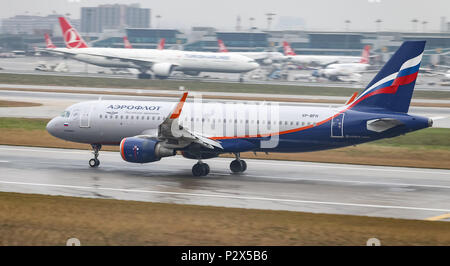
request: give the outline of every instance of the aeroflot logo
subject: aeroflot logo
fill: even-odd
[[[76,29],[70,28],[72,29],[68,29],[64,34],[64,38],[68,48],[79,48],[82,44],[80,37],[77,34],[75,30]]]
[[[194,54],[186,54],[185,56],[188,58],[208,59],[217,59],[224,60],[228,60],[231,58],[228,56],[212,55]]]
[[[152,106],[128,105],[110,105],[106,108],[110,109],[117,110],[121,109],[120,110],[124,109],[129,110],[148,110],[152,111],[156,110],[160,110],[161,106]]]

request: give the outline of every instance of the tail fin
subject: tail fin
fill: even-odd
[[[364,90],[351,105],[356,109],[373,108],[382,108],[390,111],[407,113],[408,111],[420,65],[425,45],[425,41],[408,41],[403,43],[391,58]]]
[[[163,50],[165,45],[165,38],[161,38],[159,43],[157,47],[158,50]]]
[[[132,47],[132,46],[127,37],[128,36],[124,36],[123,38],[124,42],[124,47],[128,49],[131,49]]]
[[[371,49],[370,45],[366,45],[363,50],[362,53],[360,63],[367,64],[369,64],[370,56],[370,47]]]
[[[288,42],[284,41],[283,42],[284,53],[287,57],[287,55],[295,55],[297,54],[293,51]]]
[[[48,34],[46,32],[44,36],[45,37],[46,47],[47,48],[54,49],[52,48],[57,48],[52,42]]]
[[[68,21],[63,17],[58,17],[59,21],[62,31],[63,35],[66,45],[67,48],[87,48],[88,46],[76,30],[76,29],[72,27]]]
[[[218,42],[219,48],[219,52],[228,52],[228,50],[222,40],[219,39]]]

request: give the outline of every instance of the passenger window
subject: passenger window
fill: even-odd
[[[102,116],[101,113],[99,117],[101,120]]]

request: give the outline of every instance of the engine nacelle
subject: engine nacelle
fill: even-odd
[[[128,162],[137,163],[147,163],[151,162],[158,161],[163,157],[172,156],[176,154],[175,150],[166,148],[162,146],[160,142],[155,140],[135,137],[131,137],[122,139],[120,146],[120,152],[123,159]]]
[[[156,63],[155,65],[154,63],[151,69],[155,76],[159,78],[166,78],[170,75],[173,70],[174,67],[175,66],[170,63]]]
[[[269,58],[264,59],[262,62],[264,65],[269,65],[273,63],[273,60]]]

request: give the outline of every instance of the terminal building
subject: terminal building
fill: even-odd
[[[100,33],[106,30],[121,30],[129,27],[134,28],[150,28],[150,9],[146,8],[142,8],[137,4],[126,5],[115,4],[111,5],[102,5],[95,7],[81,7],[81,27],[80,31],[84,33]]]

